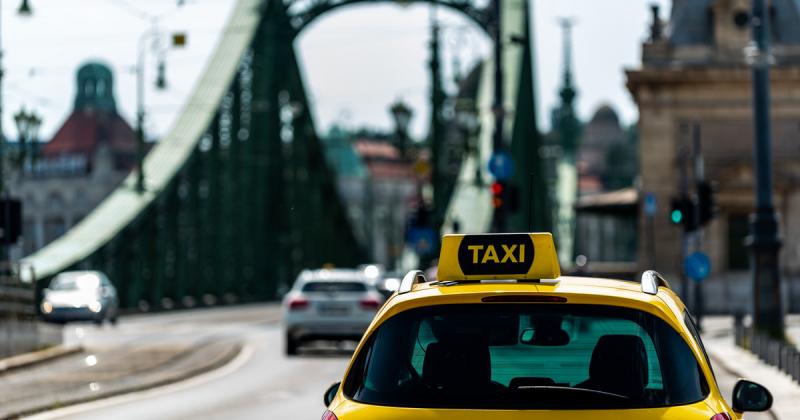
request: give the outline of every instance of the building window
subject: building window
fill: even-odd
[[[59,217],[52,217],[45,220],[44,231],[45,229],[44,236],[45,236],[44,240],[45,244],[49,243],[62,235],[66,232],[66,224],[63,218]]]
[[[733,270],[746,270],[749,268],[750,258],[749,252],[745,244],[745,240],[749,233],[749,216],[746,214],[730,214],[728,217],[728,269]]]

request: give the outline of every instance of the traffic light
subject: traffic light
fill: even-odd
[[[699,207],[699,225],[701,226],[705,225],[715,217],[716,210],[713,187],[709,182],[705,181],[697,182],[697,198],[698,196],[697,204]]]
[[[684,195],[682,196],[673,197],[671,201],[671,209],[669,214],[670,222],[675,225],[682,225],[685,232],[690,232],[696,230],[697,226],[695,214],[695,204],[690,197]]]
[[[492,200],[492,204],[494,208],[512,212],[517,211],[519,204],[519,190],[517,186],[513,184],[500,181],[496,181],[491,184]]]
[[[506,189],[506,185],[502,182],[496,181],[491,184],[492,204],[495,209],[499,209],[504,207],[505,202],[504,198],[504,193]]]

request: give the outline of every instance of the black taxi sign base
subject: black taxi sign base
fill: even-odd
[[[437,279],[445,281],[459,280],[512,279],[554,279],[560,276],[560,268],[551,233],[513,233],[507,234],[445,235],[442,240]]]

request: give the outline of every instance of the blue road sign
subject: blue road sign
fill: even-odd
[[[433,229],[425,227],[423,228],[413,228],[408,231],[408,241],[418,255],[423,256],[431,255],[435,251],[434,248],[436,244],[436,234]]]
[[[648,216],[654,216],[657,211],[657,202],[656,197],[653,193],[649,192],[645,195],[644,204],[645,214]]]
[[[707,278],[711,270],[711,263],[709,258],[704,252],[694,252],[686,257],[684,261],[684,269],[687,276],[695,281],[700,282]]]
[[[499,181],[508,181],[514,172],[514,163],[510,154],[504,151],[500,151],[493,154],[490,158],[488,164],[488,168],[491,174]]]

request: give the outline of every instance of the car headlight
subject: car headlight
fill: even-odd
[[[50,314],[53,310],[52,304],[50,302],[46,301],[44,301],[41,305],[41,309],[44,314]]]
[[[98,313],[102,310],[102,304],[98,301],[93,301],[88,306],[91,312]]]

